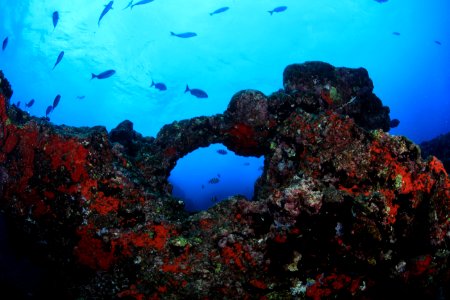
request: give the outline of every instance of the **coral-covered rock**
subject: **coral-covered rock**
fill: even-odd
[[[372,299],[420,297],[434,298],[450,296],[450,180],[441,162],[434,157],[422,160],[419,147],[405,138],[388,135],[389,111],[372,92],[373,85],[365,69],[336,68],[324,63],[315,62],[288,66],[284,73],[284,89],[267,97],[260,92],[248,90],[236,93],[224,114],[181,121],[164,126],[155,138],[144,138],[133,130],[131,122],[125,121],[108,134],[103,127],[79,128],[55,125],[9,106],[4,77],[0,99],[0,203],[10,222],[34,256],[64,273],[65,298],[108,299],[305,299],[351,298]],[[223,143],[236,152],[244,155],[265,156],[264,172],[256,183],[254,201],[235,196],[205,211],[194,214],[185,213],[181,200],[171,198],[168,177],[177,160],[193,150],[213,143]]]
[[[441,160],[448,173],[450,170],[450,131],[449,133],[441,135],[431,140],[423,142],[420,145],[422,156],[425,160],[430,155],[436,156],[440,160]]]

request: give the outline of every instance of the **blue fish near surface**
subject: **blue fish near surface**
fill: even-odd
[[[271,15],[275,12],[277,13],[285,11],[287,8],[287,6],[280,6],[278,7],[277,7],[270,11],[268,11],[270,14]]]
[[[59,15],[58,11],[54,11],[52,15],[52,20],[54,28],[55,29],[58,23],[59,19]]]
[[[384,3],[388,1],[389,0],[374,0],[379,3]]]
[[[58,56],[56,61],[52,69],[53,70],[61,61],[64,55],[64,51],[61,51]]]
[[[126,7],[125,7],[121,10],[124,10],[132,6],[133,4],[133,0],[131,0]]]
[[[224,7],[220,8],[216,10],[209,14],[212,16],[212,15],[222,13],[228,10],[230,8],[228,7]]]
[[[100,22],[103,17],[109,12],[109,10],[113,9],[112,4],[113,6],[113,1],[111,1],[106,5],[105,6],[105,7],[102,12],[99,18],[98,23],[98,27],[100,24]]]
[[[167,90],[167,88],[165,84],[163,83],[155,83],[152,79],[152,83],[150,87],[154,87],[153,86],[157,89],[161,91]]]
[[[6,48],[8,44],[8,37],[7,37],[3,40],[2,46],[2,50],[3,52]]]
[[[130,8],[132,9],[134,6],[146,4],[155,1],[153,0],[144,0],[140,1],[136,3],[131,5]]]
[[[170,32],[172,36],[174,36],[182,38],[188,38],[197,36],[197,34],[193,32],[188,32],[176,34],[174,32]]]
[[[186,87],[186,88],[184,93],[189,92],[194,96],[198,98],[208,98],[208,97],[207,93],[199,89],[190,89],[187,84]]]
[[[116,73],[116,71],[114,70],[108,70],[106,71],[105,71],[97,75],[93,73],[92,74],[91,80],[95,78],[100,79],[105,79],[110,77]]]

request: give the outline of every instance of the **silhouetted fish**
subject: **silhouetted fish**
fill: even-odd
[[[203,190],[205,186],[202,184],[201,187]]]
[[[125,8],[122,9],[124,10],[128,8],[128,7],[132,6],[133,2],[133,0],[131,0]]]
[[[96,76],[93,72],[92,75],[91,80],[95,78],[102,79],[108,78],[115,74],[117,72],[114,70],[108,70],[106,71],[105,71],[97,75]]]
[[[110,1],[106,6],[105,4],[105,7],[100,16],[98,22],[98,27],[100,24],[100,22],[102,18],[106,15],[106,12],[107,14],[109,10],[114,9],[112,8],[113,2],[114,1]]]
[[[54,11],[52,15],[52,20],[54,28],[55,29],[58,23],[59,19],[59,15],[58,11]]]
[[[52,69],[52,70],[59,64],[62,59],[64,55],[64,51],[61,51],[58,56],[53,68]]]
[[[392,119],[390,122],[390,128],[394,128],[398,126],[400,123],[401,122],[397,119]]]
[[[389,0],[375,0],[376,2],[381,3],[387,2]]]
[[[398,32],[392,32],[393,35],[400,36],[400,33]]]
[[[217,153],[222,155],[226,155],[228,152],[227,151],[223,149],[219,149],[218,151],[217,149]]]
[[[439,41],[437,40],[433,41],[438,45],[442,45],[443,44]]]
[[[55,98],[53,102],[52,109],[54,110],[57,106],[61,98],[62,97],[58,94]]]
[[[170,32],[172,36],[176,36],[182,38],[188,38],[197,36],[197,34],[193,32],[188,32],[177,34],[173,33],[175,32]]]
[[[48,115],[52,112],[53,108],[53,106],[48,106],[46,110],[46,117],[48,117]]]
[[[216,10],[209,14],[212,16],[212,15],[222,13],[228,10],[230,8],[228,7],[224,7],[220,8]]]
[[[281,6],[277,7],[270,11],[268,11],[270,14],[271,16],[274,12],[278,12],[277,13],[285,11],[287,8],[287,6]]]
[[[7,37],[3,40],[2,46],[2,50],[3,52],[6,48],[8,44],[8,37]]]
[[[24,105],[28,108],[29,108],[34,104],[35,100],[33,99],[32,99],[27,103]]]
[[[81,96],[76,96],[77,99],[83,99],[86,97],[83,95]]]
[[[250,163],[248,162],[246,162],[242,165],[246,166],[250,166]]]
[[[137,5],[141,5],[149,3],[155,1],[153,0],[144,0],[140,1],[130,6],[132,7],[129,8],[133,9],[132,8]]]
[[[161,91],[167,90],[167,88],[165,84],[163,83],[155,83],[152,79],[152,83],[150,87],[154,87],[153,86],[157,89]]]
[[[188,92],[192,93],[190,94],[198,98],[208,98],[208,97],[207,93],[199,89],[190,89],[187,84],[186,86],[185,93]]]
[[[215,177],[211,178],[208,182],[210,184],[215,184],[219,183],[220,180],[218,179],[220,178]]]
[[[218,173],[217,176],[219,179],[221,177],[220,173]]]

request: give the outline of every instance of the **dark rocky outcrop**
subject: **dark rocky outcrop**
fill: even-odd
[[[27,247],[27,251],[64,273],[67,294],[64,298],[85,299],[340,299],[435,298],[448,296],[450,283],[450,181],[442,163],[433,157],[423,160],[418,147],[405,138],[389,135],[389,111],[372,92],[373,86],[366,70],[341,68],[318,62],[287,66],[284,75],[284,89],[268,96],[253,90],[242,91],[236,94],[223,114],[180,121],[164,126],[155,138],[144,138],[133,130],[131,122],[122,123],[108,134],[103,127],[85,128],[55,126],[43,119],[35,118],[10,106],[4,77],[0,99],[0,204]],[[265,156],[264,171],[255,186],[254,201],[233,197],[203,212],[189,214],[184,211],[182,202],[171,197],[171,187],[167,179],[177,160],[193,150],[214,143],[222,143],[240,155]]]
[[[434,156],[438,158],[443,164],[448,173],[450,170],[450,131],[449,133],[441,135],[431,140],[423,142],[420,145],[422,156],[425,160],[430,156]]]

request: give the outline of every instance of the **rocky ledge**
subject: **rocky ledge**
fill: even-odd
[[[422,160],[420,148],[402,136],[389,136],[389,111],[372,92],[373,85],[365,69],[336,68],[320,61],[288,66],[283,73],[284,89],[267,96],[253,89],[236,93],[224,114],[179,121],[163,127],[156,138],[147,138],[134,131],[131,122],[125,121],[109,133],[103,127],[81,128],[54,125],[43,119],[35,118],[8,104],[12,92],[5,78],[1,75],[0,117],[0,204],[16,237],[16,246],[36,260],[52,268],[60,281],[58,292],[47,291],[47,295],[68,299],[314,299],[340,298],[381,299],[399,297],[441,298],[450,295],[450,181],[442,163],[433,156]],[[256,183],[253,201],[236,196],[196,214],[187,214],[180,199],[172,198],[168,177],[177,160],[193,150],[214,143],[222,143],[238,154],[265,157],[263,174]]]

